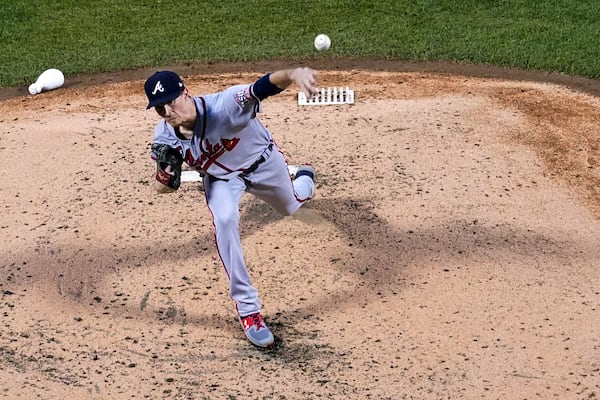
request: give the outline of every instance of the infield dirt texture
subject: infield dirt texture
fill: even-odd
[[[319,66],[321,87],[348,86],[355,90],[355,105],[298,107],[295,87],[264,102],[263,120],[292,164],[310,162],[318,169],[317,197],[294,217],[282,218],[251,196],[242,201],[242,239],[249,268],[262,297],[266,319],[277,337],[278,347],[264,352],[249,345],[236,319],[226,277],[214,246],[211,219],[198,184],[186,182],[176,195],[156,195],[149,185],[154,168],[149,158],[149,145],[157,115],[146,107],[142,83],[151,70],[90,77],[66,77],[65,87],[36,96],[27,96],[25,87],[5,90],[0,101],[0,154],[4,163],[0,200],[0,398],[15,399],[594,399],[600,398],[600,106],[598,83],[564,77],[450,65],[415,65],[353,60],[328,61]],[[216,91],[232,84],[250,82],[282,63],[177,67],[193,95]]]

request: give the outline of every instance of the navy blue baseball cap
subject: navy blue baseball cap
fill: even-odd
[[[185,88],[182,79],[175,73],[171,71],[158,71],[147,79],[144,85],[145,92],[148,98],[149,102],[147,109],[151,108],[157,105],[167,103],[173,100],[179,96]]]

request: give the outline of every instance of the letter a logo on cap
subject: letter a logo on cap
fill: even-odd
[[[161,92],[162,93],[164,92],[164,88],[161,83],[162,82],[158,81],[154,88],[152,92],[152,95],[156,95],[157,92]]]
[[[173,100],[179,96],[185,88],[182,80],[177,74],[171,71],[157,71],[144,82],[144,90],[149,101],[147,108],[148,109],[157,105],[167,103]]]

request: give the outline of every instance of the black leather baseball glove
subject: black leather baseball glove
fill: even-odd
[[[181,181],[181,175],[183,159],[179,152],[168,145],[164,144],[152,144],[151,149],[156,157],[157,166],[156,179],[161,183],[171,188],[176,190],[179,188]],[[168,166],[170,166],[170,172],[166,171]]]

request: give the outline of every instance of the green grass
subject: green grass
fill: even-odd
[[[216,2],[197,0],[62,0],[48,1],[26,0],[3,0],[0,11],[0,87],[28,84],[45,68],[60,68],[67,76],[190,62],[245,61],[288,57],[295,60],[316,57],[371,57],[417,61],[451,61],[549,71],[600,79],[600,1],[554,0],[550,1],[434,0],[405,1],[399,0],[366,1],[362,0],[257,0]],[[312,46],[313,37],[320,32],[330,34],[333,44],[329,52],[318,54]]]

